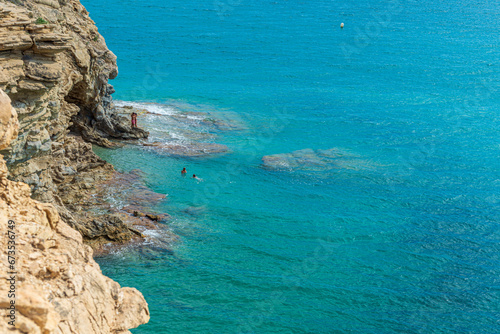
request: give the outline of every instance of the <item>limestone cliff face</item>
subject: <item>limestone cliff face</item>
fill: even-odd
[[[129,333],[129,329],[149,321],[149,312],[145,301],[141,293],[131,288],[121,288],[119,284],[102,275],[99,267],[92,257],[92,251],[89,246],[83,244],[81,235],[61,220],[54,206],[33,200],[30,196],[30,187],[24,183],[9,181],[7,177],[8,172],[2,156],[0,154],[0,235],[5,236],[0,239],[0,306],[3,310],[0,333],[76,333]],[[0,89],[0,149],[4,149],[17,134],[17,116],[9,102],[9,98]],[[8,281],[7,234],[8,229],[15,232],[15,264],[16,278],[15,295],[16,314],[15,327],[10,326],[5,318],[10,302],[8,292],[11,287]],[[9,220],[16,223],[9,225]]]
[[[11,106],[9,97],[2,91],[0,89],[0,150],[7,148],[13,139],[17,137],[19,125],[18,122],[17,114],[12,106]]]
[[[113,170],[112,166],[103,161],[92,152],[90,142],[105,146],[112,146],[111,138],[134,139],[146,137],[146,132],[130,128],[127,122],[114,114],[110,94],[114,91],[107,81],[117,76],[116,57],[108,49],[84,7],[76,0],[0,0],[0,149],[6,160],[0,154],[0,235],[0,285],[0,308],[5,309],[9,304],[7,274],[7,232],[10,220],[15,222],[16,244],[16,301],[17,311],[16,328],[11,328],[6,321],[0,321],[0,333],[123,333],[148,321],[149,312],[142,294],[135,289],[123,288],[102,274],[89,246],[82,243],[82,236],[78,231],[86,231],[84,215],[76,204],[75,194],[85,197],[85,189],[91,187],[98,178],[105,179]]]
[[[57,187],[52,180],[54,163],[53,152],[60,150],[67,141],[67,134],[72,131],[82,136],[85,140],[104,146],[113,146],[107,138],[136,139],[146,137],[147,133],[138,129],[131,129],[127,122],[114,114],[111,95],[114,91],[108,80],[117,77],[116,56],[107,48],[105,42],[85,9],[78,0],[0,0],[0,89],[4,90],[11,99],[13,107],[17,110],[20,124],[19,135],[8,151],[3,152],[8,163],[12,178],[18,181],[23,181],[31,186],[34,198],[47,202],[53,202]]]

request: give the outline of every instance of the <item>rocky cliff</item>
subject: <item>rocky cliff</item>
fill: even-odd
[[[10,328],[11,332],[26,333],[123,333],[149,320],[147,304],[141,294],[136,289],[124,288],[101,274],[99,267],[92,257],[92,250],[85,242],[92,245],[110,241],[126,242],[142,234],[124,223],[119,217],[108,214],[99,217],[87,214],[88,199],[94,195],[97,183],[111,180],[116,173],[112,167],[93,153],[91,143],[107,147],[116,146],[116,140],[133,140],[147,137],[148,133],[140,129],[131,129],[128,120],[115,114],[111,96],[114,90],[107,82],[118,74],[115,55],[108,50],[104,41],[84,7],[76,0],[0,0],[0,232],[4,237],[0,239],[0,306],[5,309],[9,304],[7,278],[7,229],[14,226],[16,236],[17,275],[16,298],[17,314],[16,329]],[[7,332],[7,321],[1,321],[0,332]]]
[[[85,241],[92,245],[110,241],[126,242],[138,236],[135,230],[129,228],[117,217],[106,215],[99,217],[89,216],[86,205],[93,194],[95,185],[110,178],[114,172],[112,167],[93,153],[91,143],[109,147],[116,145],[114,140],[131,140],[148,137],[148,133],[140,129],[130,127],[128,120],[115,112],[111,96],[114,91],[108,80],[117,77],[116,56],[107,48],[105,42],[84,7],[76,0],[0,0],[0,88],[6,92],[18,114],[20,127],[18,136],[7,149],[1,152],[5,156],[12,180],[24,182],[30,186],[33,198],[55,206],[63,220],[82,234]]]
[[[2,156],[0,154],[0,232],[3,237],[0,240],[0,306],[3,310],[3,319],[0,323],[0,332],[5,333],[116,333],[129,333],[129,329],[149,321],[149,312],[145,301],[141,293],[131,288],[121,288],[119,284],[102,275],[98,264],[93,260],[91,247],[83,244],[81,235],[61,220],[58,213],[53,205],[39,202],[30,198],[30,187],[24,183],[7,180],[8,171]],[[17,116],[10,104],[9,98],[0,89],[0,149],[4,149],[17,134],[18,129]],[[10,313],[11,301],[15,302],[16,313]],[[13,326],[7,323],[14,319]]]
[[[147,137],[146,131],[131,128],[126,120],[114,114],[111,95],[114,91],[108,80],[117,77],[116,56],[107,48],[105,42],[84,7],[76,0],[1,0],[0,5],[0,86],[11,98],[13,107],[17,110],[20,124],[19,135],[8,151],[3,152],[13,179],[27,183],[31,186],[34,198],[47,202],[54,202],[58,189],[53,179],[56,174],[53,167],[62,168],[60,161],[54,162],[54,153],[73,145],[74,138],[68,138],[68,134],[75,133],[87,141],[109,147],[114,146],[108,139],[135,139]],[[81,152],[91,164],[100,161],[90,152]]]

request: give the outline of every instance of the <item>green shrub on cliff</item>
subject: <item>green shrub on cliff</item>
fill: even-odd
[[[40,17],[34,22],[37,24],[47,24],[50,23],[46,20]]]

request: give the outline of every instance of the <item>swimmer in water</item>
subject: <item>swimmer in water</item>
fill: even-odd
[[[198,177],[197,177],[194,173],[192,178],[198,180],[198,181],[202,181],[202,179]]]
[[[185,166],[181,172],[181,173],[184,177],[187,173]]]

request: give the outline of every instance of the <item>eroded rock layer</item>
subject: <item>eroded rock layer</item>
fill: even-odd
[[[113,111],[112,94],[115,90],[107,82],[118,74],[115,55],[107,49],[105,42],[84,7],[76,0],[20,0],[10,1],[0,0],[0,88],[7,93],[18,113],[19,124],[18,135],[9,148],[2,151],[10,172],[10,179],[23,182],[30,186],[33,198],[55,206],[63,220],[82,234],[85,241],[95,247],[107,241],[125,242],[137,237],[137,233],[115,217],[85,214],[85,204],[93,192],[95,185],[112,177],[115,173],[113,167],[93,153],[91,143],[111,148],[117,145],[112,139],[132,140],[147,137],[148,133],[142,129],[131,128],[128,120]],[[97,244],[94,239],[100,240]]]
[[[7,180],[8,172],[5,162],[0,154],[0,234],[5,237],[0,238],[0,304],[2,310],[1,333],[31,333],[35,334],[66,333],[78,334],[85,333],[131,333],[127,330],[149,321],[149,313],[147,304],[140,292],[132,288],[121,288],[119,284],[102,275],[99,266],[92,258],[92,248],[83,244],[81,235],[62,221],[56,209],[53,205],[33,200],[30,196],[30,187],[24,183]],[[0,89],[0,149],[5,149],[17,134],[17,115],[9,103],[9,99]],[[10,308],[14,300],[15,312],[11,313]]]
[[[86,141],[110,148],[114,144],[108,139],[135,139],[147,137],[148,133],[140,129],[132,129],[126,119],[113,113],[111,95],[114,91],[108,80],[117,76],[116,56],[106,47],[105,42],[84,7],[76,0],[18,0],[11,2],[1,0],[0,5],[0,87],[11,98],[13,107],[17,110],[20,124],[19,135],[8,151],[3,152],[13,179],[27,183],[31,186],[34,198],[47,202],[53,202],[58,190],[52,178],[52,168],[59,162],[54,160],[53,153],[68,143],[67,135],[72,131],[82,136]]]

